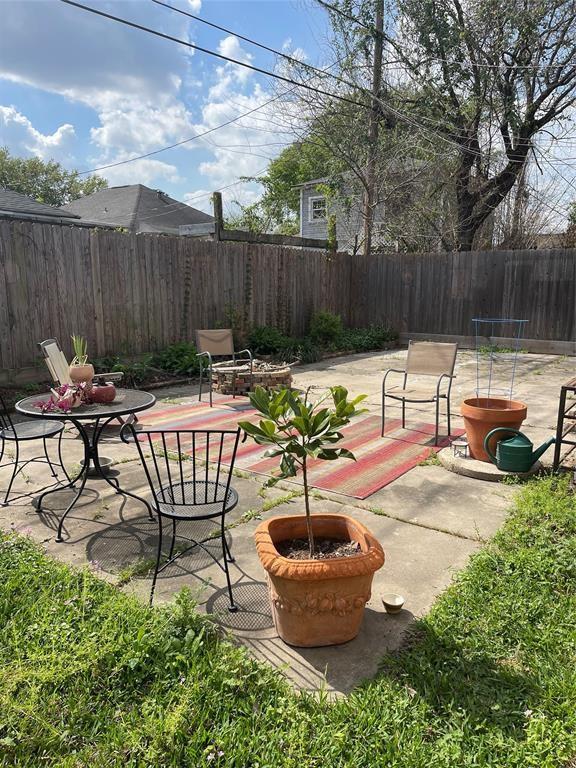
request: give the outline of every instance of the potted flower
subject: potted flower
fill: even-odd
[[[87,362],[87,343],[85,338],[77,335],[71,335],[74,354],[74,358],[69,367],[69,373],[71,381],[75,384],[85,383],[90,387],[95,373],[93,365]]]
[[[356,407],[366,396],[349,400],[345,387],[333,387],[317,401],[309,401],[308,392],[299,394],[285,388],[273,393],[258,387],[250,396],[251,403],[263,417],[258,424],[242,421],[239,426],[259,444],[270,446],[265,455],[280,458],[280,478],[294,477],[300,470],[304,489],[305,515],[279,516],[262,522],[255,533],[256,547],[261,562],[267,573],[273,617],[279,636],[290,645],[309,647],[341,644],[354,638],[359,632],[365,606],[370,597],[373,574],[384,564],[384,553],[380,544],[364,526],[349,516],[333,514],[311,514],[308,476],[309,462],[314,459],[331,461],[341,458],[355,459],[347,448],[336,447],[342,436],[339,430],[360,412]]]

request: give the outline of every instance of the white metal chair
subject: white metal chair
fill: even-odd
[[[249,365],[249,377],[252,378],[253,362],[252,352],[248,349],[238,351],[234,350],[233,334],[232,329],[216,329],[212,330],[196,330],[196,345],[198,352],[197,356],[200,362],[200,372],[199,401],[202,397],[203,379],[204,372],[203,357],[208,360],[208,377],[210,406],[212,406],[212,371],[219,366],[227,366],[231,362],[235,365],[238,357],[244,355]],[[228,359],[213,363],[213,357],[227,358]]]
[[[410,341],[405,369],[387,369],[382,384],[382,422],[381,435],[384,436],[385,424],[385,402],[387,397],[402,402],[402,428],[405,428],[405,403],[435,403],[435,446],[438,442],[440,400],[446,399],[448,437],[451,433],[450,410],[450,396],[458,345],[454,343],[423,342]],[[403,373],[403,383],[386,389],[387,377],[392,373]],[[428,382],[414,384],[408,379],[415,376],[429,377]]]
[[[72,384],[69,372],[69,364],[56,339],[48,339],[39,343],[46,364],[54,382],[59,385]],[[109,372],[94,375],[94,381],[118,383],[123,379],[123,372]],[[124,419],[118,416],[117,420],[122,426],[124,423]],[[137,417],[133,415],[136,422],[138,421]]]
[[[39,346],[44,356],[45,362],[54,381],[57,385],[72,384],[69,372],[69,364],[56,339],[48,339],[39,343]],[[106,373],[95,374],[94,379],[96,380],[100,379],[117,383],[123,378],[123,372],[110,372]]]

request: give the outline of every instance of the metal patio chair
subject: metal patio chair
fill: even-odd
[[[61,447],[61,442],[64,425],[54,421],[37,419],[14,423],[2,397],[0,395],[0,465],[2,462],[7,444],[14,444],[15,454],[14,462],[6,463],[3,468],[13,466],[13,471],[1,505],[6,507],[9,503],[9,498],[13,483],[17,475],[29,464],[34,462],[47,464],[53,477],[58,481],[58,476],[55,470],[55,465],[62,469],[68,481],[71,481],[62,460]],[[26,441],[38,440],[42,439],[44,451],[43,455],[30,458],[20,462],[20,455],[19,444]],[[52,461],[48,452],[47,439],[58,436],[58,462]]]
[[[446,400],[448,437],[451,433],[450,396],[458,345],[454,343],[410,341],[405,369],[388,369],[385,373],[382,384],[382,422],[381,435],[384,436],[385,424],[385,402],[387,397],[402,402],[402,428],[405,428],[405,403],[435,403],[435,445],[438,445],[440,400]],[[390,373],[403,373],[403,382],[401,386],[385,387]],[[425,376],[429,378],[429,385],[419,382],[414,385],[408,379],[415,376]],[[442,386],[447,383],[447,387]]]
[[[158,520],[158,543],[156,560],[150,596],[150,605],[152,604],[158,574],[177,559],[197,546],[206,552],[225,573],[230,603],[229,610],[233,613],[238,609],[234,602],[228,564],[234,561],[225,538],[225,522],[227,514],[237,506],[239,494],[230,486],[241,430],[146,430],[136,432],[132,423],[126,423],[121,431],[122,440],[127,443],[135,442],[153,498],[148,507],[156,513]],[[178,521],[202,521],[213,520],[219,524],[219,536],[212,535],[200,540],[183,537],[191,546],[174,554],[177,525]],[[168,558],[162,565],[163,525],[164,519],[170,520],[172,528],[170,548]],[[222,563],[205,544],[220,537],[222,552]],[[227,474],[223,470],[223,458],[226,458]]]
[[[220,366],[229,366],[231,361],[234,365],[239,357],[244,355],[249,364],[249,378],[252,379],[253,365],[253,354],[248,348],[238,351],[234,350],[233,334],[232,329],[217,329],[213,330],[196,330],[196,345],[200,366],[199,402],[202,397],[204,367],[203,358],[208,360],[208,378],[210,407],[213,403],[212,386],[212,376],[213,370]],[[213,357],[223,357],[228,359],[213,363]]]

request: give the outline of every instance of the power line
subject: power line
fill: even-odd
[[[137,160],[144,159],[149,157],[185,144],[195,140],[200,139],[214,132],[234,123],[243,118],[248,116],[281,98],[285,94],[281,94],[272,98],[256,107],[206,131],[183,140],[135,157],[101,166],[90,170],[80,171],[78,175],[82,175],[95,173],[99,171],[133,162]],[[67,0],[62,0],[62,2],[67,2]]]
[[[376,34],[376,28],[361,21],[359,18],[347,13],[343,11],[337,7],[329,3],[324,0],[316,0],[317,3],[328,10],[332,11],[364,28],[374,35]]]
[[[536,70],[560,69],[566,66],[570,62],[566,61],[562,64],[534,65],[524,65],[515,63],[512,65],[504,63],[500,64],[494,64],[475,62],[473,66],[491,69],[496,69],[500,70],[502,67],[510,69],[538,71]],[[323,0],[315,0],[319,5],[343,17],[368,31],[373,35],[377,34],[376,28],[363,22],[357,17],[347,13],[336,6]],[[439,62],[441,63],[466,65],[470,63],[438,57],[428,57],[424,60],[417,63],[420,65],[432,62]]]
[[[327,92],[314,86],[296,81],[284,76],[230,57],[158,31],[151,28],[82,4],[71,0],[59,0],[61,2],[102,17],[148,33],[166,40],[179,44],[225,61],[251,70],[267,76],[328,97],[345,102],[364,109],[368,106],[345,96]]]
[[[169,10],[185,16],[230,35],[269,52],[288,61],[293,64],[304,68],[316,74],[323,76],[327,75],[337,81],[349,87],[366,92],[366,89],[359,87],[337,75],[331,73],[299,60],[289,55],[234,31],[203,18],[187,11],[180,9],[160,0],[152,0],[152,2]]]

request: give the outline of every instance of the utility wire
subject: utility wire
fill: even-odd
[[[368,91],[336,75],[299,60],[289,55],[227,28],[214,23],[192,13],[178,8],[160,0],[152,0],[153,3],[202,23],[213,28],[231,35],[246,42],[269,52],[309,71],[322,76],[326,75],[343,84],[356,90],[360,90],[370,95]]]
[[[500,70],[502,67],[510,69],[525,70],[536,70],[561,69],[570,62],[567,61],[562,64],[534,65],[524,65],[515,63],[511,65],[504,62],[501,64],[494,64],[475,62],[474,66],[483,68],[496,69]],[[342,10],[336,6],[323,0],[315,0],[318,4],[326,9],[335,13],[365,29],[373,35],[377,34],[376,28],[363,22],[357,17]],[[430,62],[438,62],[442,63],[467,65],[469,63],[438,57],[426,57],[428,58],[418,63],[424,65]]]
[[[161,38],[187,47],[236,65],[285,82],[310,91],[366,109],[367,105],[342,95],[327,92],[310,84],[300,83],[290,78],[224,55],[220,53],[210,50],[173,36],[160,32],[151,28],[82,4],[71,0],[59,0],[63,3],[142,31]]]
[[[248,116],[281,98],[285,94],[280,94],[257,106],[248,111],[237,116],[219,125],[188,138],[172,144],[125,160],[119,161],[88,170],[80,171],[78,175],[90,174],[110,168],[115,167],[146,158],[204,137],[227,126],[232,124],[243,118]],[[62,2],[67,2],[67,0],[62,0]]]

